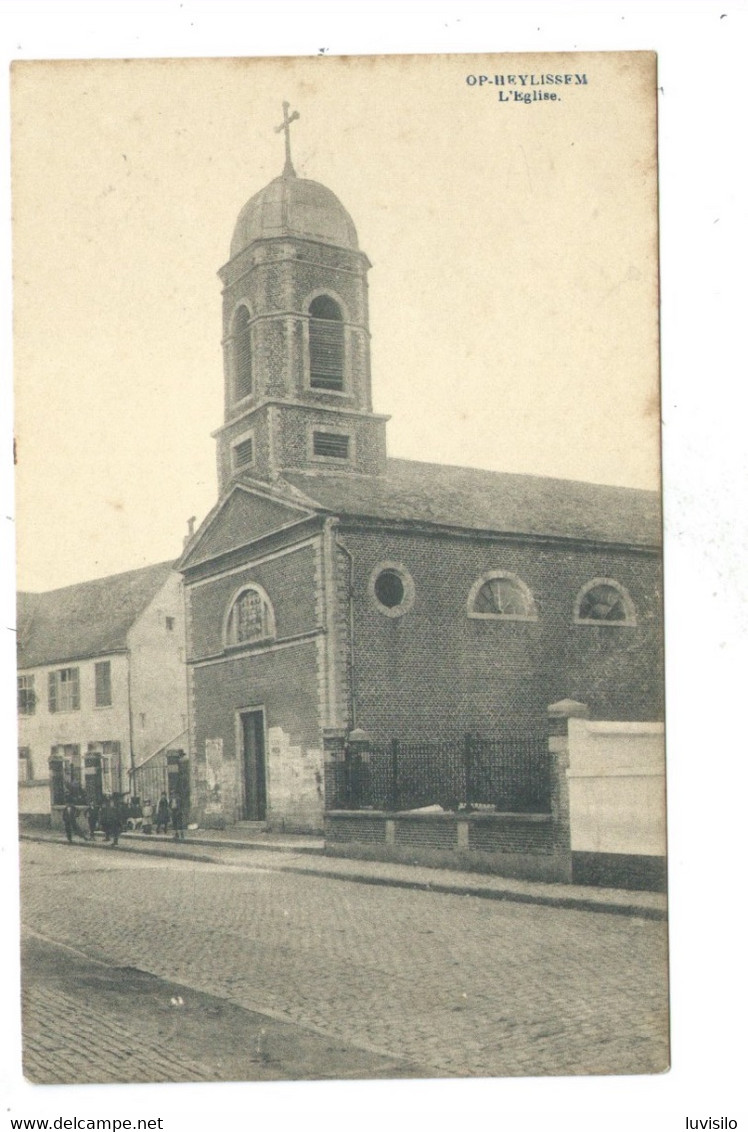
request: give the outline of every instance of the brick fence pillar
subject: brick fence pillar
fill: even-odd
[[[553,821],[554,851],[564,863],[565,879],[571,883],[572,875],[570,807],[568,782],[569,754],[568,722],[570,718],[589,719],[589,709],[587,705],[570,699],[564,699],[547,707],[548,729],[548,743],[551,773],[551,810]]]

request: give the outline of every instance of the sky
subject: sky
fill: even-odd
[[[390,415],[388,450],[392,456],[648,488],[658,487],[658,335],[654,62],[650,54],[625,56],[466,56],[17,63],[12,74],[12,157],[18,566],[20,588],[46,589],[178,556],[189,516],[204,517],[217,497],[213,431],[222,421],[221,298],[217,271],[226,260],[235,219],[243,203],[283,169],[282,102],[286,98],[301,116],[291,129],[296,172],[331,187],[348,210],[373,266],[369,276],[374,408]],[[586,81],[535,88],[558,98],[529,103],[515,100],[509,74],[583,74]],[[504,87],[473,79],[506,75]]]

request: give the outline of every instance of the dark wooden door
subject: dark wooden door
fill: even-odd
[[[252,821],[264,821],[266,817],[266,776],[263,711],[259,710],[242,713],[244,792],[244,819]]]

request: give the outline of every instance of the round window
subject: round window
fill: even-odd
[[[406,613],[413,605],[415,590],[413,581],[407,570],[398,562],[382,562],[373,570],[369,580],[369,592],[379,611],[389,617],[399,617]]]
[[[385,606],[390,609],[402,604],[405,594],[404,584],[399,574],[392,570],[385,570],[380,573],[376,579],[374,588],[377,599]]]

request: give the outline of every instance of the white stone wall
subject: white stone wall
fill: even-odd
[[[617,854],[666,856],[665,761],[664,725],[660,723],[592,721],[572,717],[568,723],[569,747],[569,766],[568,773],[572,851]]]

